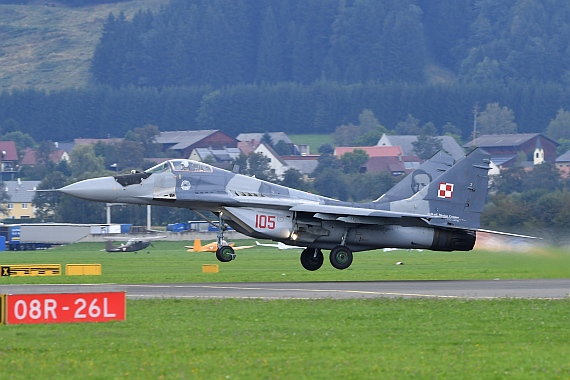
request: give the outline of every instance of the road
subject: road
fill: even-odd
[[[79,284],[35,285],[0,285],[0,294],[72,293],[85,292],[126,291],[128,299],[163,298],[249,298],[272,299],[320,299],[324,298],[337,299],[362,298],[451,298],[474,299],[517,298],[570,299],[570,279],[534,279],[529,280],[449,281],[381,281],[359,282],[320,282],[246,283],[188,283],[166,284]]]

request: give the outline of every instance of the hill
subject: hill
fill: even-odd
[[[0,90],[29,88],[55,90],[72,87],[81,87],[87,84],[90,61],[101,34],[102,27],[110,12],[117,14],[123,12],[127,18],[131,18],[140,9],[158,10],[162,5],[167,4],[170,0],[135,0],[128,2],[69,8],[58,6],[34,5],[0,5]]]

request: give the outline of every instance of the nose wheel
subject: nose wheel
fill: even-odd
[[[320,249],[316,248],[307,248],[302,251],[300,259],[302,265],[306,270],[313,271],[318,270],[322,265],[324,261],[324,257]]]
[[[230,246],[220,246],[216,251],[216,258],[221,262],[227,262],[231,261],[235,259],[235,254],[234,249]]]

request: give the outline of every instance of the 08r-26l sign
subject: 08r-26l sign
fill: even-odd
[[[121,321],[126,319],[126,292],[103,292],[101,293],[78,293],[56,294],[21,294],[17,295],[11,294],[5,296],[5,324],[67,323],[72,322],[98,322]]]

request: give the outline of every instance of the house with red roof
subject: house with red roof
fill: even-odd
[[[37,151],[33,149],[27,148],[24,153],[24,155],[20,163],[22,167],[23,166],[34,166],[38,164],[36,155]],[[69,161],[69,154],[64,150],[58,149],[53,151],[50,155],[50,159],[52,162],[57,164],[63,160]]]
[[[370,146],[366,147],[335,147],[334,155],[339,158],[346,153],[351,153],[357,149],[365,151],[368,155],[369,159],[361,169],[361,172],[376,173],[384,172],[388,171],[394,176],[404,175],[409,173],[421,165],[422,160],[415,156],[404,156],[401,146]]]

